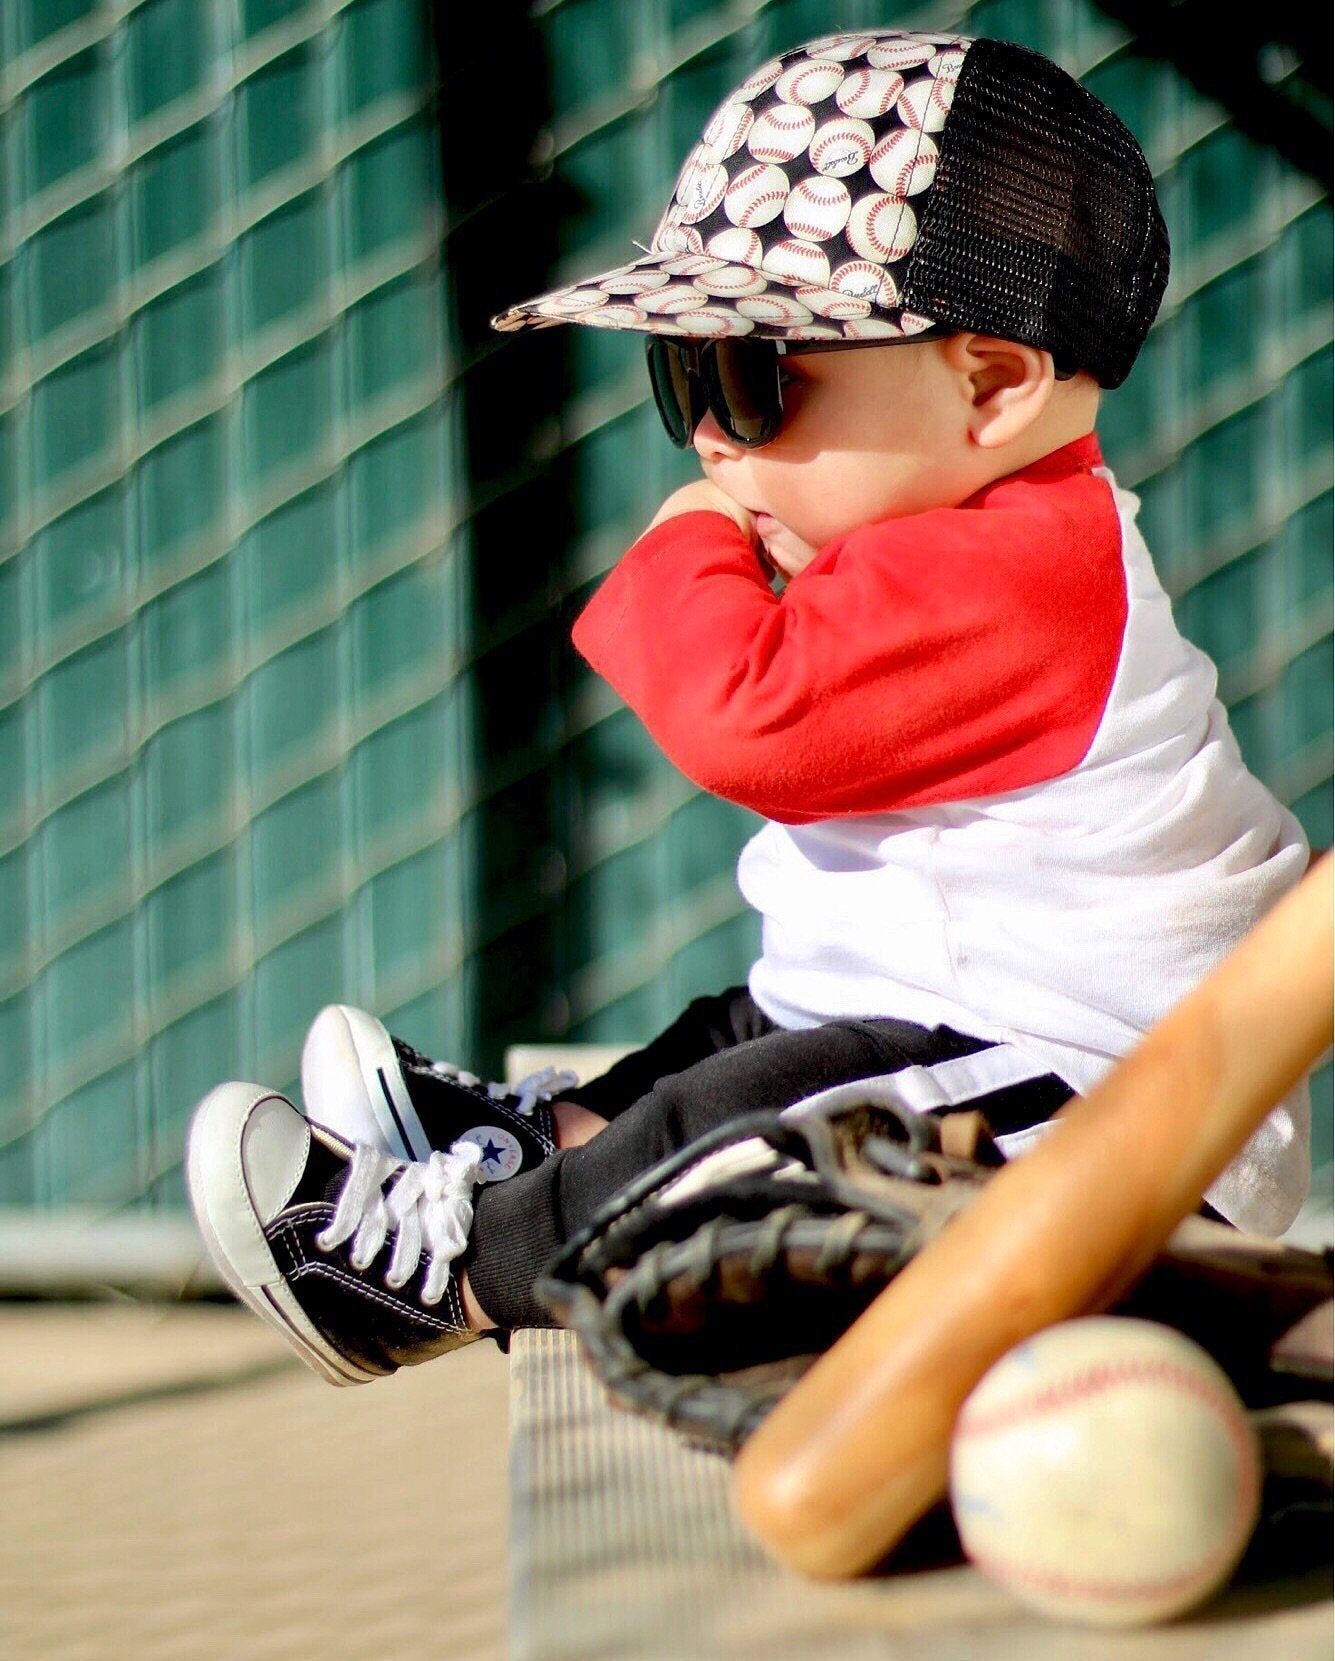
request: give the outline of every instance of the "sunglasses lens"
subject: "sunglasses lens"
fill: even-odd
[[[646,343],[646,355],[656,407],[672,442],[683,449],[689,446],[706,406],[706,385],[710,404],[723,431],[742,446],[757,447],[772,440],[781,426],[782,412],[777,351],[772,341],[725,340],[701,344],[651,336]]]
[[[777,351],[773,341],[723,340],[713,344],[711,376],[721,404],[720,423],[732,438],[744,446],[755,447],[769,442],[779,431],[782,413]]]
[[[699,417],[695,410],[698,384],[693,365],[698,348],[659,337],[649,337],[646,341],[646,355],[655,404],[672,443],[680,448],[688,448]]]

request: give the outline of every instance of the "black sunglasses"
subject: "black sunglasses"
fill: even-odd
[[[783,421],[783,385],[779,368],[784,357],[911,343],[885,339],[810,341],[740,338],[700,341],[653,335],[646,337],[646,358],[656,407],[672,443],[679,448],[690,448],[694,433],[707,410],[712,412],[724,434],[745,448],[759,448],[776,438]],[[911,337],[912,342],[939,339],[957,331],[940,324]],[[1075,370],[1054,364],[1057,379],[1069,379]]]

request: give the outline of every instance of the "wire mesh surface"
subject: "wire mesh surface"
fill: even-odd
[[[108,1203],[177,1186],[184,1116],[218,1076],[292,1077],[297,1034],[320,1001],[352,991],[388,1007],[424,998],[437,1025],[463,1027],[459,933],[466,915],[468,754],[466,551],[442,253],[443,214],[430,42],[417,5],[151,0],[145,4],[32,4],[3,7],[0,422],[2,701],[0,720],[0,1198]]]
[[[1330,209],[1314,181],[1237,127],[1169,65],[1141,58],[1091,0],[912,6],[806,0],[549,0],[464,9],[402,0],[19,0],[0,8],[0,1056],[0,1203],[177,1202],[182,1128],[194,1100],[221,1076],[291,1081],[306,1022],[331,997],[370,1005],[423,1047],[496,1071],[506,1043],[536,1039],[632,1040],[660,1029],[690,997],[742,977],[758,937],[731,877],[750,816],[695,792],[658,755],[636,720],[574,660],[567,629],[585,595],[692,465],[661,438],[635,341],[581,328],[498,341],[485,320],[510,301],[625,258],[654,226],[680,161],[721,96],[770,51],[840,25],[914,24],[1008,37],[1048,52],[1119,112],[1147,148],[1174,243],[1174,272],[1163,314],[1129,383],[1106,400],[1100,427],[1111,464],[1143,496],[1146,533],[1187,634],[1211,652],[1249,763],[1330,844]],[[1329,1161],[1328,1087],[1317,1157]]]

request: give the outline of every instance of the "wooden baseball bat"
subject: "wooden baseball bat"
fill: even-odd
[[[993,1177],[980,1196],[932,1241],[797,1384],[745,1444],[734,1466],[733,1497],[741,1518],[768,1549],[792,1567],[823,1578],[856,1574],[880,1560],[946,1491],[951,1430],[964,1398],[992,1364],[1020,1341],[1053,1322],[1106,1308],[1126,1291],[1275,1104],[1318,1059],[1332,1038],[1332,860],[1328,855],[1087,1097],[1068,1104],[1044,1139]]]

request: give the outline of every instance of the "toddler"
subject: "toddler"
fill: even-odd
[[[334,1383],[364,1382],[492,1331],[548,1321],[531,1290],[545,1264],[621,1185],[717,1124],[758,1108],[811,1108],[862,1092],[916,1113],[981,1108],[1008,1158],[1022,1153],[1064,1101],[1088,1088],[1223,956],[1306,867],[1300,827],[1243,766],[1205,657],[1179,635],[1135,520],[1137,502],[1111,478],[1093,432],[1101,389],[1120,385],[1144,341],[1167,284],[1168,244],[1144,155],[1115,116],[1043,56],[999,41],[887,31],[830,35],[764,63],[723,102],[689,157],[648,252],[627,265],[514,307],[495,321],[504,330],[573,323],[643,334],[654,397],[671,441],[696,450],[703,477],[671,495],[577,621],[574,644],[636,711],[671,760],[703,788],[753,809],[768,821],[740,855],[739,886],[763,920],[763,947],[747,985],[695,1001],[665,1033],[588,1085],[545,1074],[510,1091],[418,1054],[363,1011],[333,1005],[314,1022],[303,1055],[304,1114],[274,1091],[230,1082],[206,1096],[192,1121],[186,1176],[203,1233],[231,1285]],[[1216,1212],[1244,1227],[1279,1234],[1307,1192],[1307,1103],[1301,1089],[1278,1107],[1208,1194]]]

